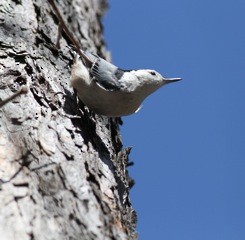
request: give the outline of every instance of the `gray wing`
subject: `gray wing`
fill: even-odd
[[[124,73],[125,72],[114,65],[101,58],[98,57],[96,61],[94,63],[91,69],[91,73],[95,78],[98,84],[99,85],[105,89],[111,91],[119,90],[120,88],[120,83],[119,81],[122,76]]]

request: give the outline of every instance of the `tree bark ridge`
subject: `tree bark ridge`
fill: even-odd
[[[31,90],[26,94],[18,96],[11,102],[3,106],[0,110],[0,231],[1,239],[46,239],[138,239],[135,229],[136,221],[136,214],[130,203],[129,192],[132,182],[127,171],[129,148],[123,149],[119,129],[120,119],[108,118],[94,114],[75,97],[73,90],[69,85],[72,60],[65,37],[60,39],[60,49],[55,48],[58,31],[58,22],[49,4],[40,0],[2,0],[0,6],[0,100],[6,99],[25,85]],[[107,2],[103,0],[77,0],[71,1],[59,0],[58,5],[70,28],[78,38],[82,47],[103,56],[109,55],[105,51],[101,19],[107,7]]]

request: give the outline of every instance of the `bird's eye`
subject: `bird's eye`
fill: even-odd
[[[155,76],[157,74],[153,71],[152,71],[149,73],[153,76]]]

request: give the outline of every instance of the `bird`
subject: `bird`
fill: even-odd
[[[182,80],[179,78],[166,78],[156,71],[147,69],[139,70],[124,70],[116,66],[95,54],[86,51],[86,52],[81,49],[78,42],[70,31],[62,17],[54,1],[55,0],[48,0],[52,7],[59,21],[59,32],[57,42],[58,45],[62,30],[64,32],[72,44],[75,50],[75,57],[71,72],[71,86],[77,91],[77,95],[84,104],[96,113],[102,115],[110,117],[118,117],[130,115],[138,111],[141,107],[143,101],[147,97],[161,87],[169,83],[171,83]]]
[[[166,78],[156,71],[147,69],[137,70],[124,70],[116,66],[95,54],[82,50],[77,54],[75,56],[71,72],[71,85],[77,92],[78,97],[86,106],[97,114],[109,117],[119,117],[131,115],[140,109],[143,101],[150,95],[160,88],[170,83],[173,83],[181,80],[181,78]]]

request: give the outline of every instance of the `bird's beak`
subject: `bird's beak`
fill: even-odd
[[[164,78],[164,82],[166,83],[170,83],[175,82],[182,80],[182,78]]]

